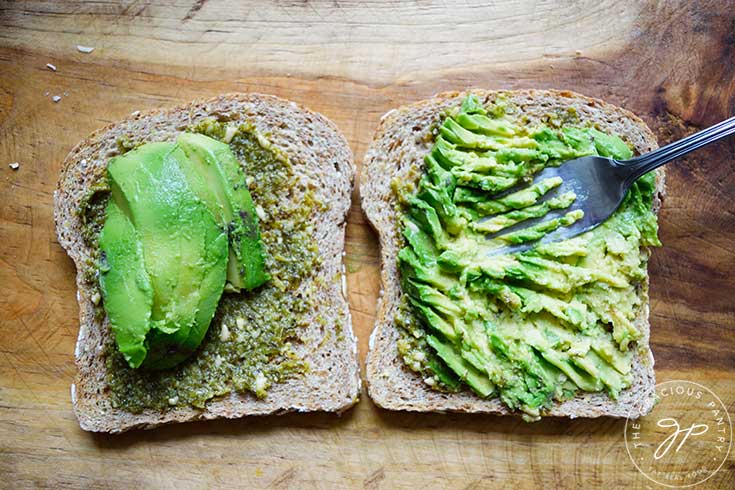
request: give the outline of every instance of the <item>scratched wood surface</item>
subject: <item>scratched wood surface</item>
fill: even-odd
[[[78,326],[73,265],[55,240],[52,217],[52,191],[65,153],[88,133],[129,113],[232,91],[259,91],[296,100],[334,120],[349,140],[359,165],[381,114],[394,107],[441,91],[469,87],[571,89],[619,104],[641,115],[664,143],[735,113],[735,4],[728,0],[647,3],[586,0],[578,3],[535,0],[476,2],[283,1],[259,5],[254,2],[169,0],[154,2],[0,2],[0,476],[0,487],[199,488],[203,487],[530,488],[653,487],[630,463],[623,442],[622,420],[552,420],[530,425],[513,418],[384,412],[367,399],[341,418],[326,414],[294,415],[182,425],[112,437],[81,432],[71,410],[69,386],[74,374],[73,352]],[[669,165],[668,196],[661,214],[662,249],[656,251],[650,267],[652,341],[658,380],[685,379],[705,384],[718,394],[733,413],[735,405],[735,141],[731,140]],[[361,211],[356,190],[345,244],[350,301],[363,360],[372,327],[379,288],[378,244]],[[735,488],[735,466],[733,455],[704,488]],[[77,44],[96,48],[87,55],[76,50]]]

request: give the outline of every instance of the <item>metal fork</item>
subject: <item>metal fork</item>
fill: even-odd
[[[531,249],[539,244],[565,240],[595,228],[607,219],[619,207],[631,185],[643,175],[677,158],[729,135],[735,133],[735,117],[731,117],[711,127],[648,153],[623,161],[597,156],[587,156],[568,161],[557,167],[548,167],[534,176],[535,182],[554,177],[561,177],[563,182],[555,191],[547,194],[544,199],[572,191],[578,196],[569,209],[553,211],[542,217],[524,221],[488,237],[493,238],[540,223],[552,218],[561,216],[574,209],[582,209],[585,216],[569,226],[559,228],[538,240],[494,249],[488,255],[518,253]]]

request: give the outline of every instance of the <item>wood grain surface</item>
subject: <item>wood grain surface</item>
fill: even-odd
[[[73,351],[78,328],[73,265],[55,240],[52,217],[52,193],[62,159],[73,145],[93,130],[134,112],[234,91],[258,91],[293,99],[331,118],[345,133],[360,163],[380,116],[391,108],[443,91],[469,87],[570,89],[626,107],[643,117],[664,143],[735,114],[735,4],[732,0],[637,2],[598,0],[552,2],[543,0],[434,2],[326,1],[280,1],[273,3],[210,0],[17,2],[0,0],[0,395],[0,487],[183,488],[221,487],[272,488],[645,488],[657,486],[638,473],[626,455],[621,420],[547,420],[533,425],[505,417],[391,413],[376,408],[364,394],[360,404],[341,418],[323,413],[188,424],[114,437],[81,432],[71,410],[69,387],[74,374]],[[663,248],[655,251],[650,267],[652,342],[658,380],[684,379],[702,383],[717,393],[732,413],[735,406],[735,142],[733,138],[669,165],[668,194],[660,218]],[[364,360],[380,287],[377,239],[360,210],[356,191],[348,226],[346,262],[354,325]],[[719,473],[698,488],[735,488],[735,457],[732,453]],[[89,54],[78,52],[77,44],[96,48]]]

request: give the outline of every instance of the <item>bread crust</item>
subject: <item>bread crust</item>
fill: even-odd
[[[58,241],[76,264],[80,327],[75,353],[77,375],[71,389],[73,408],[83,430],[116,433],[135,428],[151,428],[167,423],[302,411],[342,412],[358,402],[360,384],[357,345],[353,332],[344,284],[344,267],[342,261],[346,217],[350,207],[355,170],[351,151],[345,139],[334,124],[323,116],[287,100],[268,95],[235,93],[171,108],[139,113],[96,131],[73,148],[64,161],[54,196],[54,217]],[[133,134],[142,141],[172,141],[181,130],[211,115],[223,115],[236,121],[250,121],[262,133],[267,135],[272,145],[285,153],[320,199],[329,205],[327,210],[313,212],[311,218],[323,263],[317,275],[323,279],[316,302],[319,307],[309,315],[311,321],[303,333],[304,343],[300,348],[311,368],[308,373],[271,386],[266,397],[259,399],[248,393],[236,393],[209,401],[204,409],[177,407],[161,411],[149,410],[136,414],[112,407],[105,383],[106,370],[102,347],[110,336],[108,319],[96,320],[92,298],[97,289],[84,280],[84,271],[89,269],[92,252],[83,242],[81,219],[77,212],[84,197],[105,174],[108,159],[116,153],[116,138],[122,135]],[[326,319],[326,328],[312,320],[319,314]],[[343,335],[334,334],[339,327]]]
[[[426,412],[455,412],[513,414],[498,398],[482,399],[468,389],[458,393],[443,393],[432,389],[424,383],[420,376],[405,366],[397,351],[398,330],[394,327],[395,313],[402,295],[396,258],[402,242],[394,210],[395,201],[389,184],[393,178],[410,179],[423,164],[423,158],[430,150],[434,140],[429,137],[432,126],[439,123],[447,109],[458,106],[469,93],[477,95],[481,101],[489,102],[503,95],[529,119],[529,124],[537,123],[547,114],[574,108],[582,121],[595,123],[600,130],[620,135],[640,154],[658,148],[655,136],[643,121],[631,112],[599,100],[568,91],[540,90],[499,91],[472,89],[464,92],[447,92],[391,111],[383,116],[364,159],[360,181],[361,205],[369,221],[378,233],[381,249],[381,292],[375,326],[370,338],[366,374],[369,396],[379,406],[386,409]],[[554,405],[545,415],[575,418],[605,416],[634,418],[647,414],[653,408],[655,392],[654,360],[649,345],[648,279],[641,291],[644,300],[634,323],[642,334],[633,363],[633,384],[614,400],[604,393],[580,393],[573,399]],[[665,192],[665,175],[661,167],[657,172],[653,212],[658,212]]]

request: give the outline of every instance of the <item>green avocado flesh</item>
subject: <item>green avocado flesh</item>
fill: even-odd
[[[499,397],[509,409],[522,411],[527,419],[534,420],[554,403],[573,397],[579,391],[593,392],[604,391],[614,398],[630,384],[634,343],[642,335],[633,322],[646,298],[647,258],[641,247],[658,245],[656,215],[651,211],[655,185],[653,173],[635,182],[618,211],[598,228],[568,240],[540,245],[522,254],[487,256],[490,250],[505,245],[539,239],[554,229],[569,225],[583,216],[582,210],[572,208],[576,195],[568,193],[542,199],[562,183],[559,178],[550,178],[509,194],[502,192],[530,180],[538,170],[581,156],[598,154],[626,160],[633,153],[619,137],[577,125],[572,112],[565,114],[563,123],[550,116],[546,124],[531,126],[516,117],[514,108],[500,99],[485,108],[475,96],[467,97],[460,108],[449,113],[439,127],[417,187],[411,182],[394,180],[393,189],[400,204],[398,212],[405,244],[398,256],[403,293],[396,320],[401,335],[397,347],[407,367],[422,374],[425,382],[437,390],[456,391],[466,385],[481,397]],[[523,220],[546,216],[551,210],[562,210],[562,216],[523,228]]]
[[[107,216],[99,236],[100,259],[100,289],[118,348],[131,368],[144,367],[154,369],[170,368],[187,358],[198,348],[208,329],[228,280],[233,290],[259,286],[269,278],[264,269],[264,254],[253,203],[246,186],[244,173],[227,145],[202,135],[182,134],[176,143],[148,143],[110,161],[107,169],[111,195],[106,211]]]
[[[226,227],[230,245],[227,272],[227,291],[236,291],[258,287],[270,279],[265,270],[265,258],[262,240],[259,233],[257,216],[254,204],[246,184],[246,179],[238,161],[227,144],[203,135],[194,133],[183,133],[177,139],[177,143],[182,149],[192,164],[183,167],[190,185],[204,202],[220,224]]]
[[[270,386],[301,375],[309,370],[302,337],[307,326],[315,322],[325,328],[334,321],[339,327],[345,320],[313,316],[319,305],[321,258],[314,228],[313,213],[322,213],[328,208],[306,178],[302,165],[293,162],[249,122],[232,120],[226,115],[205,119],[185,128],[185,134],[204,135],[222,144],[211,152],[228,145],[247,178],[246,184],[255,205],[265,264],[270,279],[257,288],[220,296],[214,316],[195,353],[169,369],[161,370],[132,368],[113,338],[127,335],[126,342],[140,346],[140,332],[145,329],[141,316],[128,305],[133,300],[140,310],[152,309],[153,293],[146,285],[147,274],[140,274],[143,251],[130,218],[104,232],[118,234],[107,239],[125,250],[111,252],[111,246],[105,253],[109,271],[100,271],[102,228],[108,222],[128,217],[117,210],[107,215],[112,206],[110,183],[105,175],[99,175],[78,210],[83,225],[82,236],[90,252],[90,259],[81,271],[88,288],[101,287],[99,276],[123,275],[116,281],[129,289],[128,297],[112,296],[96,302],[95,318],[100,324],[108,311],[115,307],[129,329],[116,332],[103,347],[106,366],[105,381],[113,407],[133,413],[187,406],[204,408],[209,401],[233,393],[249,392],[260,398],[267,395]],[[225,275],[220,277],[226,291],[235,286],[228,285],[233,272],[257,260],[246,254],[241,261],[232,249],[233,238],[228,235]],[[199,197],[222,229],[240,226],[222,212],[212,212],[212,197]],[[124,157],[144,144],[133,134],[124,134],[116,141]],[[126,268],[109,267],[119,256],[126,257]],[[220,162],[215,174],[228,175],[229,170]],[[179,146],[185,155],[192,152],[179,141]],[[221,180],[210,179],[212,187]],[[243,217],[242,227],[246,230],[248,225]],[[141,356],[132,348],[129,354]],[[189,164],[197,159],[186,157]],[[145,305],[149,296],[152,306]],[[230,209],[239,209],[235,202]]]

